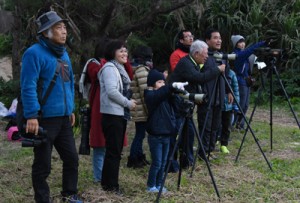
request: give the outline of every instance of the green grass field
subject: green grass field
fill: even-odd
[[[246,138],[239,157],[238,162],[235,162],[238,150],[241,144],[243,132],[233,131],[229,145],[230,155],[223,155],[216,151],[217,159],[211,161],[210,165],[222,202],[300,202],[300,131],[296,125],[280,125],[277,123],[273,123],[273,151],[270,150],[270,127],[268,121],[256,121],[251,124],[252,129],[259,141],[258,142],[272,167],[273,171],[271,171],[258,146],[250,132],[247,133]],[[85,202],[154,202],[157,195],[146,193],[146,184],[149,167],[141,169],[132,169],[126,167],[127,159],[129,152],[129,147],[125,147],[124,150],[120,170],[120,186],[126,195],[122,197],[103,192],[100,185],[93,183],[92,174],[91,156],[80,155],[79,180],[79,193]],[[0,163],[0,202],[33,202],[33,193],[31,181],[32,148],[22,148],[19,142],[10,142],[5,139],[5,135],[1,130],[0,151],[1,156]],[[172,203],[183,202],[218,202],[218,198],[215,191],[205,162],[197,160],[195,169],[192,173],[191,178],[191,170],[184,170],[181,179],[180,190],[177,189],[178,174],[168,174],[165,185],[169,190],[168,194],[161,196],[160,202]],[[54,202],[60,202],[61,178],[62,163],[54,149],[52,164],[52,172],[48,180],[51,190],[51,195],[54,199]],[[133,123],[129,123],[128,130],[129,136],[128,140],[130,144],[134,131],[132,130]],[[144,144],[148,159],[150,159],[147,141],[145,140]],[[77,134],[77,145],[80,141],[80,137]],[[1,128],[5,123],[1,122]]]

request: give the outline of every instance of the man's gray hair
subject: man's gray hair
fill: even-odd
[[[200,53],[206,48],[208,48],[208,45],[203,41],[199,40],[195,40],[192,44],[190,48],[190,54],[193,55],[196,53],[194,52],[198,52]]]

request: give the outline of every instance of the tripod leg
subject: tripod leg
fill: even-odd
[[[272,167],[265,155],[265,154],[262,149],[258,141],[258,140],[255,135],[254,132],[251,127],[250,124],[246,118],[245,114],[244,113],[241,108],[240,104],[238,103],[237,102],[238,107],[241,112],[244,119],[247,125],[247,127],[250,131],[256,143],[260,150],[271,171],[273,171]],[[227,79],[223,74],[222,76],[224,79],[229,88],[231,93],[232,93],[233,96],[235,101],[237,101],[235,95],[233,93],[232,88],[231,88],[229,83]]]
[[[166,168],[162,183],[162,185],[161,186],[155,202],[157,202],[158,203],[161,195],[162,193],[163,188],[168,174],[168,172],[170,168],[171,164],[173,160],[174,155],[182,138],[182,134],[184,125],[186,125],[187,121],[187,120],[185,117],[184,119],[180,126],[177,138],[172,152],[170,158],[169,156],[169,160],[167,164],[167,168]],[[180,183],[179,179],[178,182]],[[179,185],[178,188],[179,190]]]
[[[270,145],[271,151],[272,153],[273,145],[273,113],[272,108],[273,110],[273,72],[274,68],[272,66],[270,76],[270,100],[269,98],[270,102]]]
[[[206,156],[204,156],[204,160],[206,164],[208,170],[214,187],[216,193],[219,199],[220,199],[220,195],[214,178],[213,174],[211,170],[209,162]],[[203,154],[205,154],[205,153],[201,139],[196,129],[194,122],[193,122],[192,118],[190,118],[191,120],[194,132],[198,141],[198,145],[199,145],[198,149],[201,149]],[[192,169],[190,176],[191,178],[193,173],[193,172],[195,168],[196,156],[195,157],[195,158]]]
[[[283,91],[285,95],[285,97],[289,105],[291,111],[296,121],[299,128],[300,130],[300,126],[299,121],[296,114],[295,113],[295,112],[290,102],[289,98],[285,89],[281,80],[279,76],[279,74],[276,68],[276,66],[274,69],[277,79],[280,84],[281,88]]]
[[[204,134],[208,119],[210,111],[211,111],[212,102],[212,98],[210,98],[207,109],[204,122],[201,130],[200,139],[203,139]],[[212,93],[212,95],[215,95],[217,83],[219,79],[220,76],[216,78],[213,88]],[[196,152],[196,155],[194,157],[196,158],[199,154],[200,150],[199,146]],[[206,156],[205,153],[204,147],[203,149],[204,153],[203,156]],[[195,161],[193,164],[193,169],[195,166]]]
[[[254,113],[258,104],[259,99],[261,96],[263,90],[265,86],[264,85],[264,80],[262,72],[261,71],[260,77],[261,75],[261,86],[259,87],[257,96],[255,102],[251,115],[249,119],[249,126],[252,121],[252,119],[254,115]],[[236,163],[238,160],[238,158],[239,156],[244,143],[246,135],[247,135],[249,128],[248,130],[248,125],[243,136],[242,141],[237,154],[235,161]],[[268,68],[267,75],[269,74],[269,70]]]
[[[258,93],[257,97],[255,101],[255,104],[252,111],[251,115],[249,119],[249,126],[252,121],[253,116],[257,106],[259,98],[260,98],[263,88],[264,87],[260,87],[258,91]],[[238,160],[238,158],[240,154],[242,148],[245,140],[245,138],[248,132],[248,128],[249,130],[248,125],[244,133],[241,144],[238,151],[235,161],[236,163]]]

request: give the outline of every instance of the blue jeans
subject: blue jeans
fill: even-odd
[[[143,141],[145,137],[146,131],[146,122],[135,122],[135,125],[136,133],[132,142],[130,150],[130,157],[134,159],[135,158],[137,158],[143,156]]]
[[[96,182],[100,182],[102,177],[102,171],[104,160],[106,148],[104,147],[96,147],[94,148],[93,149],[93,171],[94,181]]]
[[[147,184],[148,187],[154,187],[161,186],[163,178],[165,166],[166,166],[169,148],[170,141],[170,137],[168,136],[157,136],[149,135],[148,138],[149,148],[150,146],[151,158],[152,160],[149,172]]]
[[[240,105],[244,114],[246,115],[249,105],[250,91],[250,87],[246,86],[244,86],[240,85],[239,87],[240,101]],[[238,114],[237,119],[237,124],[241,125],[238,127],[244,128],[244,121],[243,116],[242,114]]]

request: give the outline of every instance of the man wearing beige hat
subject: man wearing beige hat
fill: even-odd
[[[74,79],[71,63],[65,47],[67,36],[66,24],[67,20],[62,19],[57,13],[53,11],[38,14],[36,22],[38,26],[38,42],[33,45],[26,50],[22,58],[21,79],[21,98],[23,105],[23,113],[26,120],[26,126],[25,133],[31,133],[37,136],[40,134],[39,126],[46,135],[46,139],[37,145],[33,145],[34,157],[32,168],[32,180],[34,192],[34,197],[36,202],[51,202],[49,185],[46,180],[50,173],[51,169],[51,157],[53,146],[54,146],[63,162],[62,179],[62,196],[64,201],[81,203],[77,196],[78,168],[78,155],[76,151],[75,142],[72,129],[75,121],[74,110]]]

